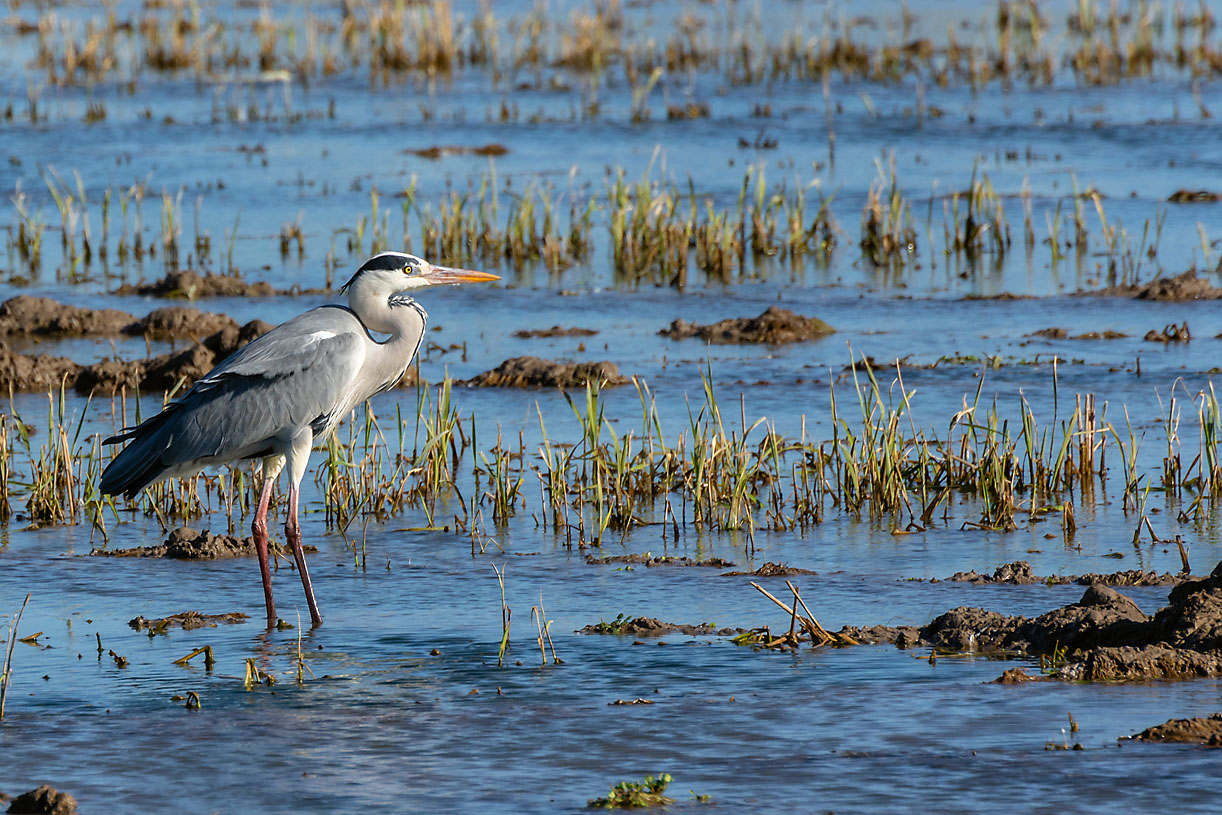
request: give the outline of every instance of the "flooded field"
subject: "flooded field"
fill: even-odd
[[[1222,346],[1222,145],[1214,118],[1222,101],[1222,4],[1082,3],[547,3],[15,3],[0,11],[0,225],[0,384],[12,394],[0,417],[1,792],[14,796],[47,783],[75,796],[81,812],[579,811],[598,799],[645,797],[648,775],[673,811],[865,813],[939,811],[1197,812],[1218,788],[1208,720],[1183,738],[1147,728],[1218,712],[1222,658],[1221,409],[1212,383]],[[161,484],[130,500],[100,494],[106,436],[156,412],[230,353],[296,314],[345,297],[337,290],[368,257],[388,249],[501,275],[500,283],[429,289],[417,297],[431,315],[416,368],[316,444],[302,487],[302,531],[324,625],[312,628],[283,530],[285,482],[273,500],[274,583],[282,625],[267,629],[250,531],[261,479],[254,465]]]

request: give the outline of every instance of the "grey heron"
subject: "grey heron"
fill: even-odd
[[[102,493],[132,497],[156,481],[195,473],[206,467],[248,460],[262,460],[263,482],[252,528],[261,572],[269,627],[277,623],[270,579],[267,516],[273,483],[283,469],[289,473],[288,509],[285,530],[304,588],[313,626],[322,623],[305,561],[298,518],[299,489],[313,444],[335,428],[342,418],[372,396],[393,387],[405,373],[418,350],[425,332],[427,313],[407,292],[428,285],[498,280],[495,274],[432,265],[415,255],[385,251],[367,260],[340,290],[348,295],[348,306],[324,305],[292,318],[230,355],[158,414],[105,440],[106,444],[129,442],[104,470],[100,486]],[[378,341],[373,334],[390,335]]]

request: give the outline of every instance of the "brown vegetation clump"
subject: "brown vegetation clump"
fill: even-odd
[[[496,368],[459,383],[469,387],[514,387],[518,388],[553,387],[567,388],[582,387],[589,383],[607,386],[626,384],[629,380],[620,375],[617,365],[609,361],[596,362],[569,363],[546,360],[531,356],[522,356],[504,361]]]
[[[658,333],[677,340],[696,337],[714,344],[746,344],[750,343],[785,344],[818,338],[834,333],[835,329],[820,319],[798,315],[790,310],[772,306],[755,318],[731,318],[705,325],[690,323],[680,318],[673,321],[670,327],[662,330]]]

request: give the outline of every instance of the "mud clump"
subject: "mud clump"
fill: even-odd
[[[835,329],[821,319],[802,316],[786,309],[772,306],[755,318],[731,318],[705,325],[690,323],[680,318],[658,333],[676,340],[697,337],[713,344],[784,344],[814,339],[835,333]]]
[[[152,339],[167,339],[208,336],[231,328],[237,330],[239,325],[231,318],[225,315],[200,311],[193,308],[181,306],[174,306],[157,309],[124,329],[124,333],[147,336]]]
[[[1030,682],[1046,681],[1047,677],[1042,677],[1029,675],[1024,667],[1018,667],[1005,670],[998,679],[992,680],[992,684],[1012,685],[1023,684]]]
[[[1026,585],[1038,584],[1053,585],[1065,585],[1074,584],[1088,586],[1094,584],[1101,584],[1109,586],[1148,586],[1177,585],[1190,578],[1183,575],[1176,576],[1166,572],[1160,574],[1154,571],[1132,570],[1120,571],[1108,574],[1089,573],[1081,575],[1058,575],[1040,576],[1033,574],[1031,564],[1026,561],[1017,561],[997,567],[991,575],[981,574],[975,571],[957,572],[944,580],[948,582],[966,582],[978,585],[991,584]]]
[[[1109,587],[1097,583],[1089,586],[1080,601],[1033,618],[1011,617],[980,608],[960,607],[949,611],[916,630],[877,626],[872,629],[847,628],[842,631],[853,637],[875,641],[893,641],[905,647],[925,646],[944,651],[1053,656],[1053,677],[1076,681],[1176,679],[1222,675],[1222,562],[1208,578],[1180,582],[1169,594],[1169,604],[1152,616],[1146,615],[1131,599]],[[1018,570],[1020,576],[1029,576],[1029,570]]]
[[[0,340],[0,390],[29,391],[46,391],[58,388],[66,382],[69,387],[73,386],[82,367],[70,359],[43,354],[33,355],[25,355],[12,350],[6,343]]]
[[[558,325],[543,329],[526,329],[515,331],[512,336],[522,339],[568,337],[573,336],[586,337],[598,334],[597,330],[579,327],[564,328]]]
[[[1173,193],[1168,197],[1167,201],[1171,203],[1207,203],[1222,201],[1222,194],[1206,190],[1197,190],[1179,189]]]
[[[232,323],[187,349],[163,354],[144,360],[105,360],[89,365],[82,365],[70,359],[42,354],[34,356],[17,353],[0,340],[0,389],[11,389],[15,391],[44,391],[64,384],[82,395],[95,392],[112,393],[122,388],[139,389],[145,392],[169,390],[179,385],[189,386],[234,351],[270,330],[273,326],[261,320],[255,320],[240,328]]]
[[[60,303],[52,299],[23,295],[11,298],[0,305],[0,335],[13,336],[74,336],[119,334],[134,321],[130,314],[111,309],[88,309]]]
[[[803,575],[818,575],[816,571],[793,567],[778,563],[766,562],[755,571],[737,571],[725,572],[720,576],[744,576],[767,577],[785,577]]]
[[[505,146],[498,143],[491,143],[486,145],[476,146],[442,145],[434,145],[426,148],[408,149],[401,152],[432,160],[438,160],[446,156],[459,155],[498,156],[507,154],[510,150]]]
[[[117,295],[139,295],[166,298],[196,299],[205,297],[270,296],[278,292],[267,282],[250,282],[236,275],[199,274],[192,270],[171,271],[162,279],[152,283],[135,285],[126,284],[113,291]]]
[[[1131,739],[1140,741],[1201,744],[1210,747],[1222,747],[1222,713],[1216,713],[1208,717],[1199,717],[1184,719],[1172,719],[1162,724],[1151,727],[1135,735]]]
[[[21,295],[0,303],[0,336],[60,337],[75,336],[110,336],[121,335],[146,336],[152,339],[198,338],[239,326],[231,317],[187,307],[160,308],[139,319],[125,312],[112,309],[91,309],[64,304],[51,299]]]
[[[694,636],[733,636],[744,633],[747,629],[735,628],[726,628],[718,629],[710,623],[703,623],[696,625],[680,624],[665,622],[655,618],[644,617],[626,618],[620,614],[612,623],[603,622],[588,625],[578,630],[578,633],[625,635],[641,637],[657,637],[673,634],[680,634]]]
[[[11,815],[74,815],[77,808],[77,802],[71,794],[60,791],[49,785],[42,785],[36,789],[24,793],[16,797],[12,802],[7,811]]]
[[[1110,340],[1128,338],[1128,334],[1114,330],[1092,331],[1074,335],[1070,335],[1067,329],[1059,327],[1050,327],[1024,335],[1028,338],[1040,338],[1058,340]]]
[[[604,386],[625,385],[629,380],[621,375],[616,365],[609,361],[573,363],[557,362],[529,356],[507,359],[496,368],[459,383],[467,387],[562,388],[584,387],[588,382]]]
[[[254,541],[252,537],[240,537],[228,535],[215,535],[206,531],[199,531],[185,526],[172,530],[164,544],[108,552],[104,551],[94,551],[96,555],[119,557],[155,557],[188,560],[210,560],[255,555]]]
[[[702,560],[692,560],[686,557],[662,556],[652,556],[648,554],[630,554],[626,555],[599,557],[591,555],[586,556],[586,563],[592,565],[604,565],[618,563],[644,565],[648,567],[661,566],[701,567],[731,568],[735,566],[733,562],[720,558],[710,558]]]
[[[208,627],[215,627],[220,624],[238,624],[243,623],[250,618],[246,614],[237,612],[209,615],[196,611],[187,611],[173,614],[163,618],[147,619],[141,615],[129,621],[128,626],[138,631],[147,629],[155,633],[161,633],[170,628],[176,627],[186,630],[192,630]]]
[[[1195,300],[1211,300],[1222,299],[1222,289],[1214,286],[1206,280],[1198,278],[1194,268],[1173,277],[1159,277],[1142,284],[1120,285],[1083,293],[1089,295],[1115,296],[1160,302],[1183,302]]]

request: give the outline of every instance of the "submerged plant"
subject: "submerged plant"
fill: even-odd
[[[643,808],[668,805],[675,801],[663,794],[673,778],[667,773],[662,773],[657,776],[647,776],[640,782],[623,781],[611,787],[608,797],[592,799],[587,803],[590,808],[622,809]]]

